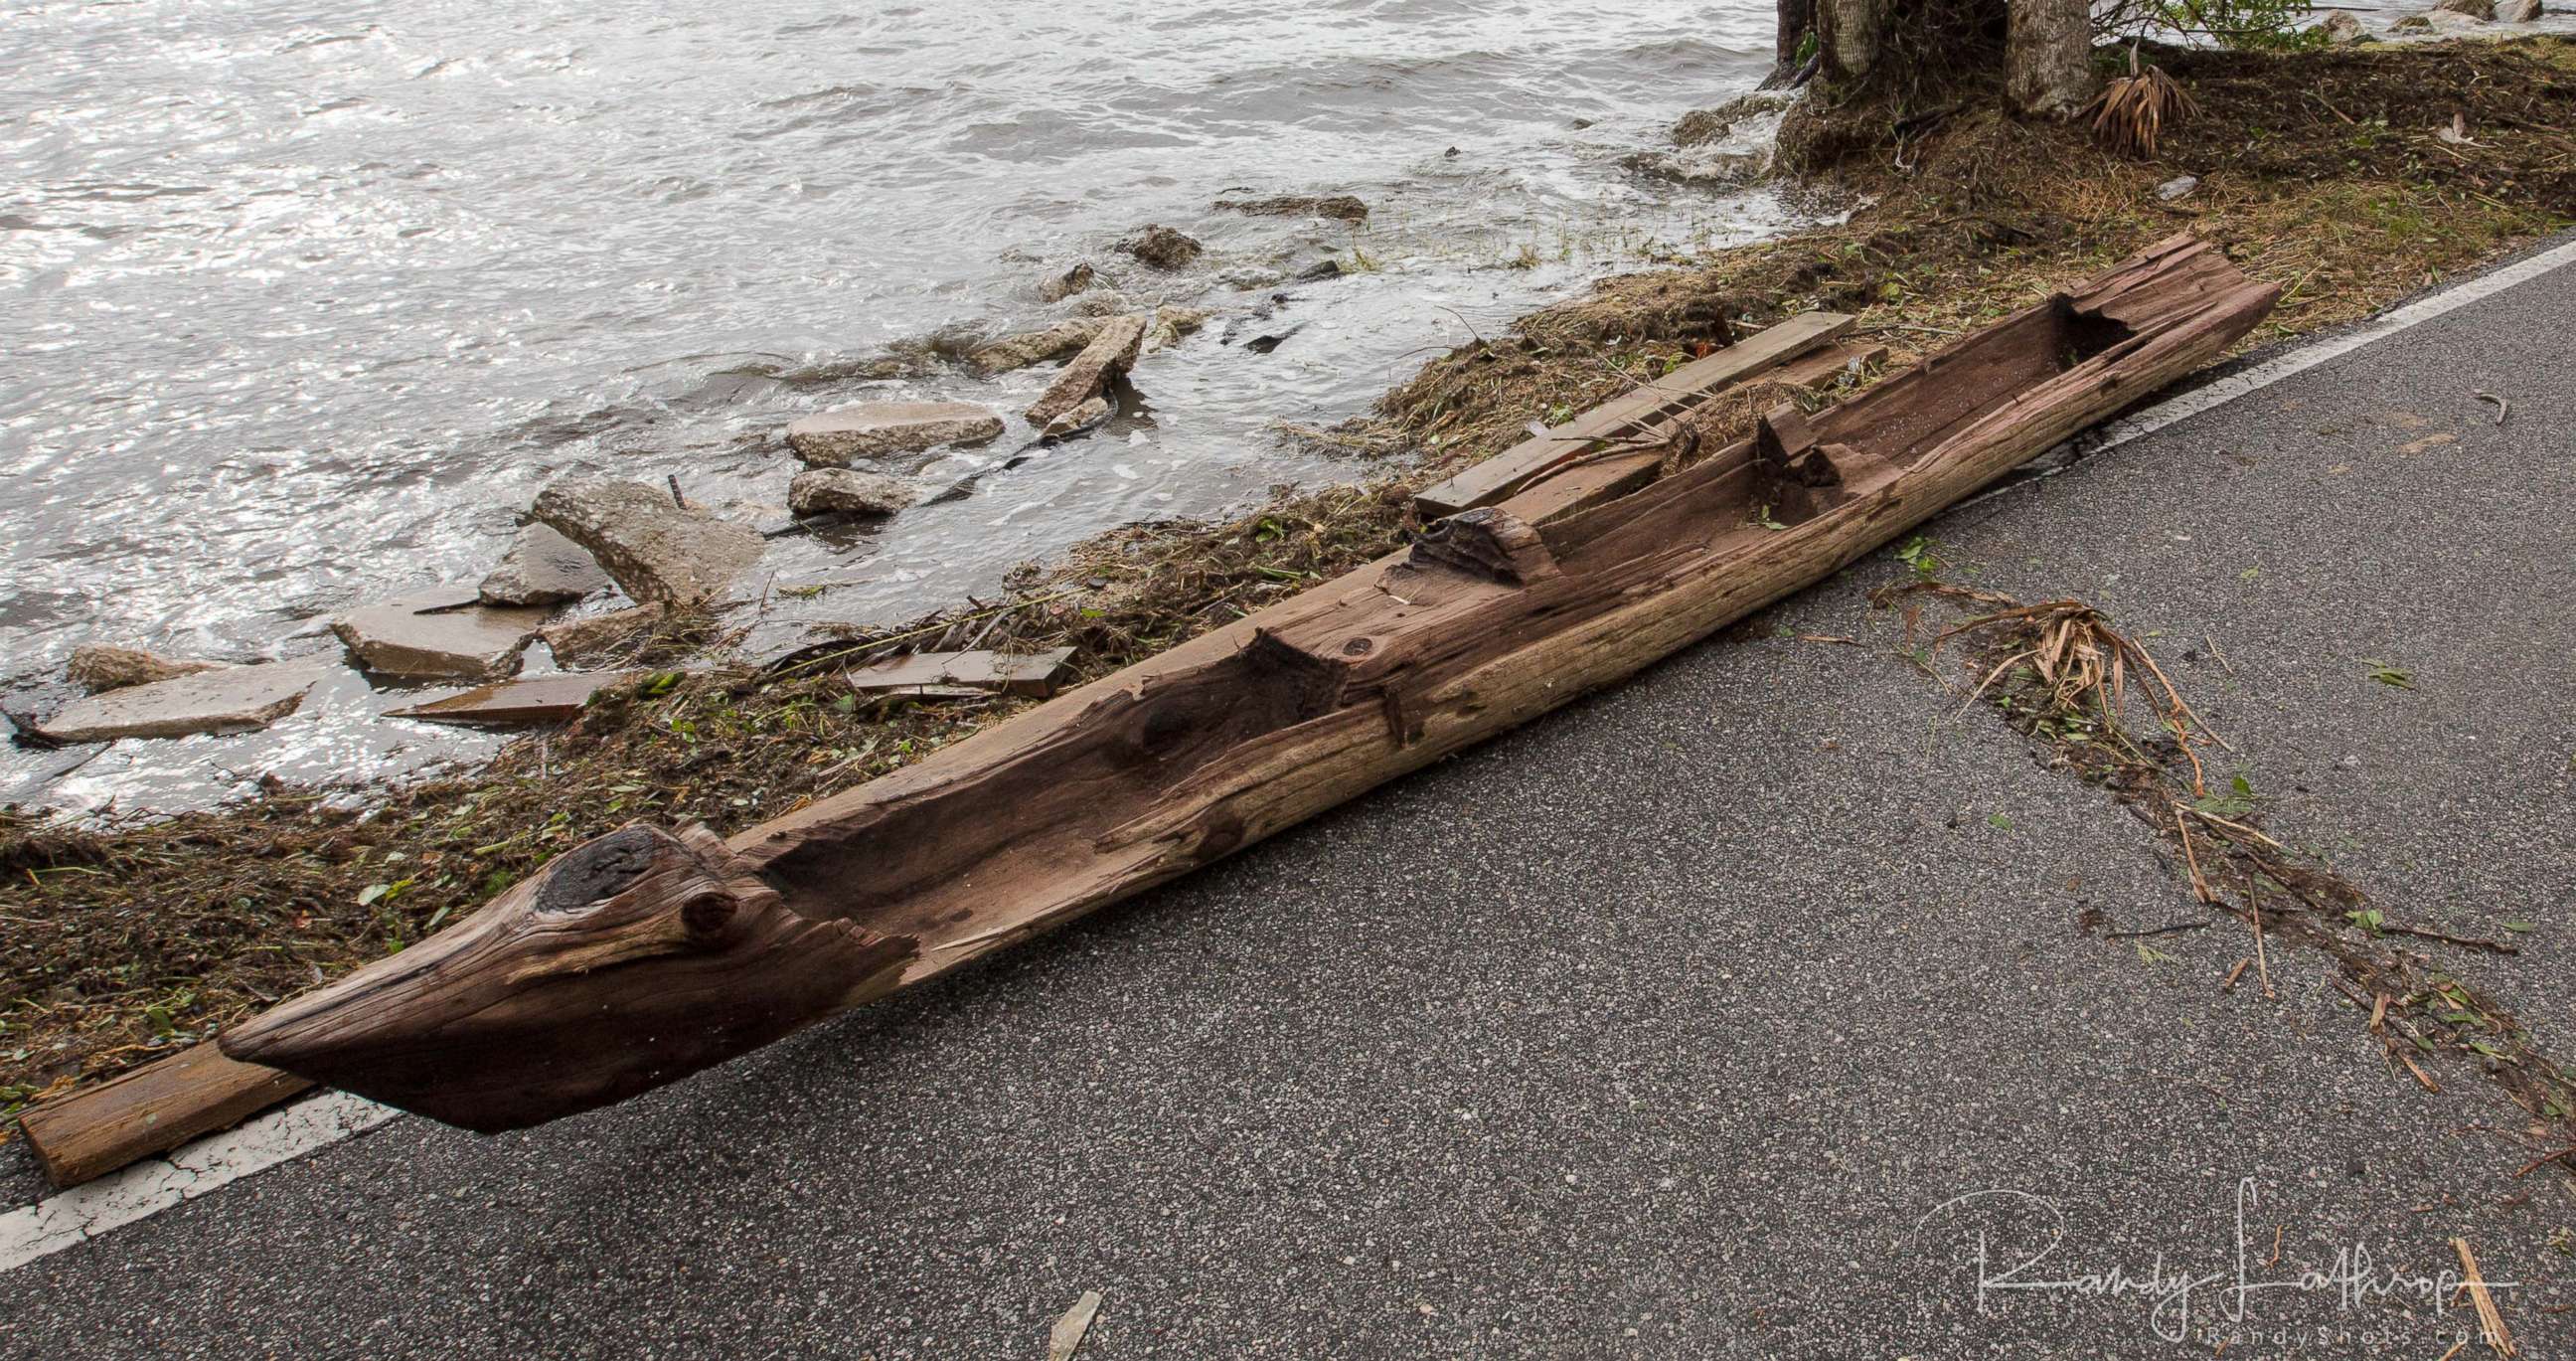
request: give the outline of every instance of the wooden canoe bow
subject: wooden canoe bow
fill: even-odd
[[[1031,710],[898,771],[721,841],[704,829],[631,826],[576,847],[454,928],[224,1033],[223,1051],[478,1131],[529,1126],[658,1087],[1181,874],[1621,678],[1842,567],[2038,453],[2217,357],[2268,313],[2277,295],[2186,234],[1958,342],[1846,403],[1809,417],[1786,405],[1764,417],[1755,436],[1620,498],[1550,523],[1526,524],[1507,502],[1438,520],[1411,547]]]

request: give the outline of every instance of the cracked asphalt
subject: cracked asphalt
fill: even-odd
[[[2199,908],[2151,831],[1899,657],[1896,622],[1865,595],[1906,572],[1884,553],[1639,678],[1058,936],[629,1105],[511,1136],[477,1137],[408,1118],[0,1277],[0,1356],[1043,1357],[1048,1325],[1088,1289],[1105,1297],[1083,1358],[1392,1356],[2129,1357],[2441,1357],[2476,1328],[2450,1290],[2455,1236],[2472,1243],[2526,1356],[2564,1355],[2576,1337],[2576,1183],[2535,1172],[2530,1119],[2468,1063],[2436,1061],[2437,1095],[2390,1068],[2315,952],[2274,953],[2275,997],[2220,982],[2251,947],[2240,922]],[[2166,659],[2285,839],[2322,854],[2398,921],[2486,937],[2522,920],[2518,957],[2425,948],[2523,1013],[2543,1051],[2576,1060],[2576,642],[2576,269],[2562,269],[1937,521],[1928,531],[1949,578],[2032,598],[2086,597]],[[2102,933],[2193,922],[2145,951]]]

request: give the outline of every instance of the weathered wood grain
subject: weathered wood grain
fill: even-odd
[[[1446,481],[1416,495],[1415,504],[1425,521],[1500,501],[1569,458],[1595,453],[1603,442],[1661,443],[1676,420],[1710,399],[1715,390],[1747,379],[1843,335],[1855,324],[1851,315],[1817,312],[1792,317],[1735,344],[1694,361],[1657,380],[1478,463]]]
[[[20,1118],[21,1129],[50,1180],[59,1188],[75,1185],[231,1126],[314,1085],[306,1078],[226,1058],[213,1043],[201,1043],[76,1095],[32,1109]]]

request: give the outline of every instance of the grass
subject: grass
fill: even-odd
[[[1377,421],[1289,433],[1365,456],[1421,451],[1368,485],[1279,493],[1260,511],[1224,522],[1140,524],[1093,540],[1050,569],[1022,572],[1009,598],[855,635],[837,647],[846,661],[896,646],[1074,647],[1078,680],[1106,674],[1401,546],[1412,492],[1520,439],[1532,419],[1564,420],[1753,326],[1817,306],[1849,310],[1902,361],[2186,226],[2221,241],[2248,271],[2286,285],[2270,333],[2290,335],[2356,317],[2576,215],[2576,140],[2562,114],[2576,90],[2576,44],[2554,39],[2274,57],[2159,54],[2200,105],[2198,116],[2163,130],[2157,164],[2107,152],[2080,126],[2031,124],[1965,111],[1909,138],[1910,173],[1898,175],[1882,144],[1839,171],[1843,191],[1877,196],[1844,226],[1697,257],[1682,267],[1626,276],[1526,318],[1515,335],[1461,345],[1388,396]],[[512,745],[484,771],[395,791],[363,813],[287,788],[232,808],[152,822],[72,828],[25,810],[0,813],[0,1112],[51,1098],[124,1070],[452,923],[562,850],[637,817],[734,831],[905,765],[1026,707],[1015,699],[890,706],[862,704],[820,663],[781,673],[669,673],[602,696],[574,726]],[[590,665],[663,666],[713,640],[712,622],[685,616],[660,620]],[[1692,426],[1702,448],[1735,436],[1779,393],[1713,404]],[[2204,181],[2192,198],[2168,206],[2151,191],[2185,167]],[[2454,148],[2430,135],[2459,107],[2480,144]],[[1942,570],[1934,545],[1916,539],[1904,552],[1919,580]],[[2072,716],[2056,720],[2052,742],[2083,732]]]

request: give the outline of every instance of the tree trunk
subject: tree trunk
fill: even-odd
[[[1828,82],[1857,86],[1878,64],[1892,14],[1892,0],[1815,0],[1817,27],[1820,39],[1821,72]]]
[[[2015,466],[2220,354],[2271,309],[2279,288],[2246,279],[2209,246],[2182,235],[1993,326],[1811,419],[1793,402],[1774,408],[1757,434],[1604,505],[1540,526],[1525,519],[1530,492],[1436,522],[1409,548],[992,727],[906,768],[719,841],[705,830],[629,827],[570,851],[465,922],[221,1035],[223,1051],[481,1131],[521,1127],[618,1100],[761,1046],[812,1021],[932,977],[1207,863],[1619,679],[1856,560]]]
[[[1777,0],[1778,26],[1775,49],[1777,70],[1783,72],[1793,70],[1797,62],[1798,49],[1815,21],[1816,0]]]
[[[2026,114],[2060,118],[2072,115],[2093,97],[2097,87],[2091,64],[2091,18],[2088,0],[2009,0],[2008,95],[2015,108]]]

